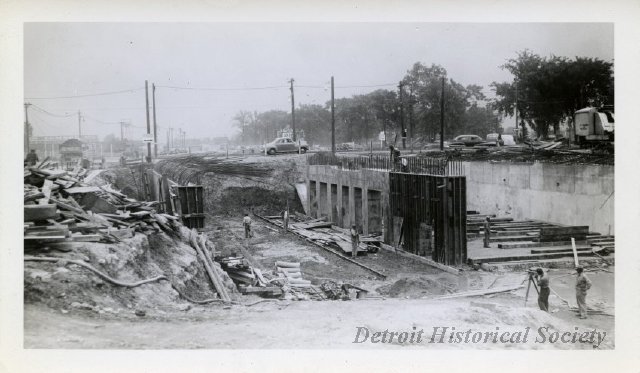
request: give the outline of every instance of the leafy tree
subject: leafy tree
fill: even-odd
[[[499,117],[491,107],[480,107],[477,103],[473,103],[466,111],[464,115],[464,124],[465,132],[478,135],[484,138],[490,133],[500,133],[501,129]]]
[[[320,105],[302,105],[296,109],[296,129],[304,129],[305,139],[309,144],[318,143],[326,144],[331,142],[331,112]]]
[[[517,57],[509,60],[502,67],[510,72],[515,77],[513,82],[491,83],[498,97],[492,105],[500,114],[514,115],[517,101],[518,114],[521,125],[525,123],[543,137],[547,137],[550,126],[557,130],[560,123],[568,119],[572,120],[574,111],[587,106],[597,106],[607,103],[613,103],[613,64],[598,59],[577,57],[573,60],[555,56],[545,58],[526,50],[518,53]]]
[[[441,110],[441,103],[444,79],[445,121],[445,137],[451,137],[468,131],[465,127],[466,111],[473,105],[477,105],[485,100],[481,86],[475,85],[464,86],[448,77],[446,69],[438,65],[433,65],[429,67],[417,62],[407,73],[402,82],[405,90],[409,92],[404,94],[405,98],[403,104],[408,117],[408,127],[413,126],[415,136],[425,136],[432,138],[440,132]]]
[[[256,119],[257,113],[253,113],[249,111],[241,110],[233,117],[234,125],[240,129],[241,133],[241,144],[247,144],[247,135],[252,138],[251,133],[246,132],[253,132],[254,128],[249,128],[247,131],[248,126],[254,127]]]

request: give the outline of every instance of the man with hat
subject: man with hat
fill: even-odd
[[[548,299],[550,294],[549,279],[544,273],[543,268],[537,268],[536,271],[537,285],[538,283],[539,289],[538,304],[541,310],[548,312],[549,310],[549,306]]]
[[[584,273],[583,267],[579,266],[576,269],[577,276],[576,281],[576,298],[579,310],[579,316],[582,320],[587,318],[587,311],[586,298],[587,292],[591,287],[591,282]]]

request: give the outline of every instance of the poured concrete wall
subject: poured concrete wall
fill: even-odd
[[[372,223],[372,228],[377,232],[382,230],[381,226],[385,208],[388,204],[388,173],[374,170],[360,170],[354,171],[342,170],[326,165],[309,165],[307,171],[307,180],[310,215],[314,217],[328,217],[330,221],[348,229],[354,223],[365,234],[370,233],[369,224]],[[374,206],[369,202],[369,195],[376,196]],[[340,209],[335,214],[330,211]]]
[[[614,166],[596,165],[564,165],[539,163],[529,164],[474,162],[465,162],[465,172],[467,179],[467,209],[486,213],[492,213],[502,216],[510,216],[516,219],[537,219],[564,225],[588,225],[591,231],[607,234],[614,234]]]

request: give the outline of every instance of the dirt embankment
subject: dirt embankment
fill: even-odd
[[[142,312],[146,315],[157,315],[164,311],[189,309],[192,305],[185,299],[196,300],[212,299],[217,296],[211,287],[203,267],[197,258],[195,251],[181,235],[170,236],[166,233],[146,234],[137,233],[134,237],[115,244],[88,242],[73,243],[71,251],[63,252],[52,250],[47,253],[48,257],[60,258],[60,262],[25,262],[24,291],[26,304],[44,304],[63,313],[74,312],[85,312],[124,317],[138,315]],[[77,260],[85,263],[118,281],[132,283],[162,275],[169,280],[160,280],[133,287],[116,286],[85,268],[67,261]]]
[[[264,215],[279,214],[288,204],[290,211],[304,212],[295,189],[295,183],[304,181],[305,156],[297,155],[268,157],[260,156],[234,157],[226,158],[222,156],[200,155],[188,155],[159,161],[155,169],[177,183],[186,184],[190,182],[203,185],[205,196],[205,212],[218,216],[236,216],[252,212]]]

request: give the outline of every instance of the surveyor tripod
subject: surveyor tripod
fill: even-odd
[[[528,284],[525,299],[525,307],[526,305],[531,285],[532,283],[537,293],[539,294],[539,290],[536,283],[534,279],[535,272],[528,271],[527,276],[528,274]]]

